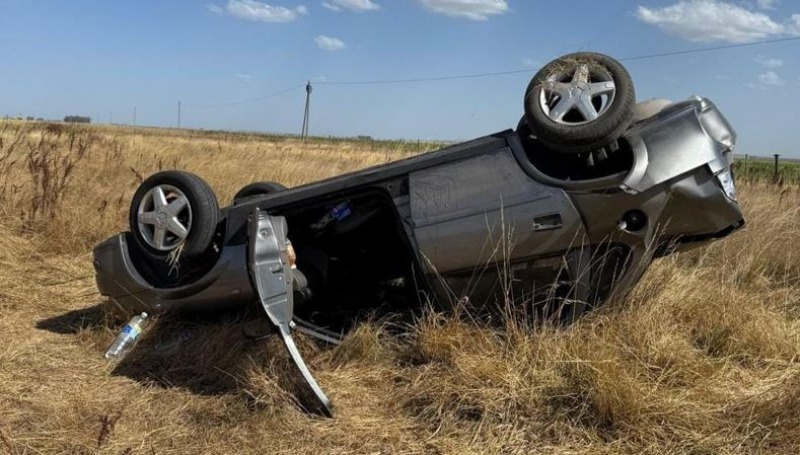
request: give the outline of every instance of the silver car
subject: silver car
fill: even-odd
[[[628,292],[654,258],[721,239],[744,225],[731,169],[736,133],[711,101],[697,96],[675,104],[658,99],[636,105],[631,78],[619,62],[601,54],[581,53],[563,57],[543,67],[525,91],[525,114],[516,131],[508,130],[404,160],[289,189],[271,181],[244,186],[230,206],[220,209],[211,188],[198,176],[178,171],[160,172],[145,180],[134,196],[130,212],[130,231],[115,235],[94,248],[97,288],[115,304],[126,311],[209,310],[259,304],[282,338],[325,413],[331,414],[329,401],[307,369],[293,341],[293,329],[334,343],[365,315],[394,316],[413,315],[429,300],[443,307],[458,301],[479,314],[490,314],[509,301],[529,316],[567,322],[610,298]]]

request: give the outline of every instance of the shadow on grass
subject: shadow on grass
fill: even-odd
[[[83,309],[71,311],[61,315],[41,320],[37,322],[35,326],[37,329],[46,330],[54,333],[66,335],[78,333],[85,330],[98,330],[106,328],[108,318],[104,303]]]
[[[198,314],[164,314],[149,321],[138,344],[111,371],[112,376],[123,376],[143,384],[169,389],[180,388],[202,396],[238,395],[252,407],[258,409],[294,403],[311,413],[318,413],[316,401],[287,353],[279,336],[275,333],[266,317],[252,310],[233,312]],[[108,329],[117,332],[123,322],[107,312],[107,305],[100,304],[39,321],[36,328],[64,335],[75,335],[88,332],[91,337],[108,337]],[[317,351],[317,345],[307,340],[297,339],[307,359]]]

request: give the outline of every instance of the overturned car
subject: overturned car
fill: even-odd
[[[490,305],[500,280],[510,280],[521,306],[540,316],[569,320],[633,287],[653,258],[707,243],[731,233],[744,225],[731,170],[736,133],[711,101],[697,97],[675,104],[659,100],[636,104],[632,80],[623,66],[605,55],[579,52],[549,63],[536,74],[524,94],[525,114],[516,128],[404,160],[289,189],[271,181],[245,185],[230,206],[220,209],[213,191],[199,176],[179,171],[159,172],[144,181],[134,196],[130,211],[130,231],[115,235],[94,248],[98,290],[118,306],[130,311],[202,310],[258,303],[283,339],[296,365],[328,414],[330,403],[304,364],[291,336],[295,329],[334,343],[364,315],[414,312],[427,301],[450,302],[467,297],[472,306]]]

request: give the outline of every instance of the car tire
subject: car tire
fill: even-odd
[[[596,150],[620,138],[632,121],[635,105],[635,90],[631,76],[621,63],[603,54],[582,52],[566,55],[547,64],[533,77],[526,90],[524,99],[525,117],[535,138],[548,148],[564,153],[579,153]]]
[[[523,115],[518,123],[515,131],[518,135],[523,143],[537,139],[533,136],[533,132],[527,122],[526,116]]]
[[[218,202],[211,187],[199,176],[184,171],[162,171],[148,177],[138,188],[131,203],[129,215],[130,229],[137,245],[155,259],[166,259],[176,248],[181,247],[180,259],[196,257],[207,251],[215,234],[220,214]]]
[[[237,192],[233,199],[233,204],[238,205],[244,200],[254,196],[270,194],[286,190],[287,187],[279,183],[271,181],[264,181],[260,182],[255,182],[245,186]]]

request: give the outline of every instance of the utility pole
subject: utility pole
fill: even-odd
[[[109,111],[109,123],[112,124],[113,124],[113,111]]]
[[[136,126],[137,109],[135,106],[133,109],[133,125]]]
[[[301,132],[301,139],[305,140],[308,136],[309,123],[310,119],[310,99],[313,88],[309,79],[306,86],[306,91],[307,95],[306,100],[302,131]]]
[[[181,103],[179,100],[178,105],[178,117],[177,128],[180,129],[181,127]]]

